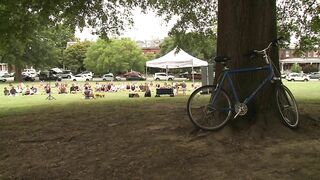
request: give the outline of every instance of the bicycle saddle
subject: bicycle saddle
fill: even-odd
[[[220,63],[218,62],[223,63],[224,63],[232,59],[230,57],[226,57],[218,56],[214,58],[214,61]]]

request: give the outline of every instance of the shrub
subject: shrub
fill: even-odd
[[[291,67],[291,72],[293,72],[300,73],[302,69],[298,64],[293,64]]]

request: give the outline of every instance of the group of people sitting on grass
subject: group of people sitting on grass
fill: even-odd
[[[26,85],[22,84],[24,83],[20,83],[16,86],[13,86],[10,82],[8,87],[4,87],[4,91],[3,91],[5,96],[15,96],[20,94],[23,95],[33,95],[38,93],[38,89],[33,85],[32,86]]]
[[[136,92],[146,92],[151,93],[151,89],[172,88],[177,96],[180,90],[184,94],[185,94],[187,87],[186,83],[184,81],[181,83],[175,82],[169,83],[165,82],[161,84],[157,82],[155,85],[152,81],[149,83],[140,83],[132,82],[128,83],[114,84],[111,82],[106,83],[100,82],[96,82],[93,88],[90,83],[86,81],[83,85],[79,85],[76,83],[72,83],[71,85],[67,84],[69,83],[57,82],[52,86],[48,83],[42,82],[36,87],[34,84],[30,85],[26,85],[22,82],[15,86],[10,83],[8,87],[4,87],[4,92],[3,90],[5,96],[27,95],[46,94],[53,93],[51,88],[55,88],[58,94],[75,94],[79,93],[83,94],[85,98],[94,98],[94,93],[115,92],[121,91]],[[195,84],[192,88],[197,88],[201,86],[196,84]]]

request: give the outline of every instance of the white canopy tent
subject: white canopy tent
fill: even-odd
[[[181,48],[178,52],[176,47],[175,49],[174,49],[165,55],[159,58],[149,61],[146,62],[146,68],[148,67],[159,68],[168,70],[169,69],[182,68],[191,67],[193,73],[193,68],[196,67],[208,66],[208,62],[201,60],[190,55],[183,50]],[[194,78],[193,76],[193,80],[194,82]],[[146,72],[147,74],[147,69]]]

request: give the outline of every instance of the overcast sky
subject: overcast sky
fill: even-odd
[[[142,40],[161,39],[167,36],[169,30],[173,27],[175,20],[173,20],[168,23],[165,22],[161,17],[157,17],[155,13],[149,10],[147,14],[140,13],[142,12],[138,9],[134,11],[133,16],[134,24],[132,28],[131,29],[127,28],[127,30],[123,33],[122,37],[129,37],[134,40]],[[96,40],[98,36],[91,35],[90,30],[86,28],[81,32],[79,31],[76,32],[76,37],[80,38],[82,40]]]

